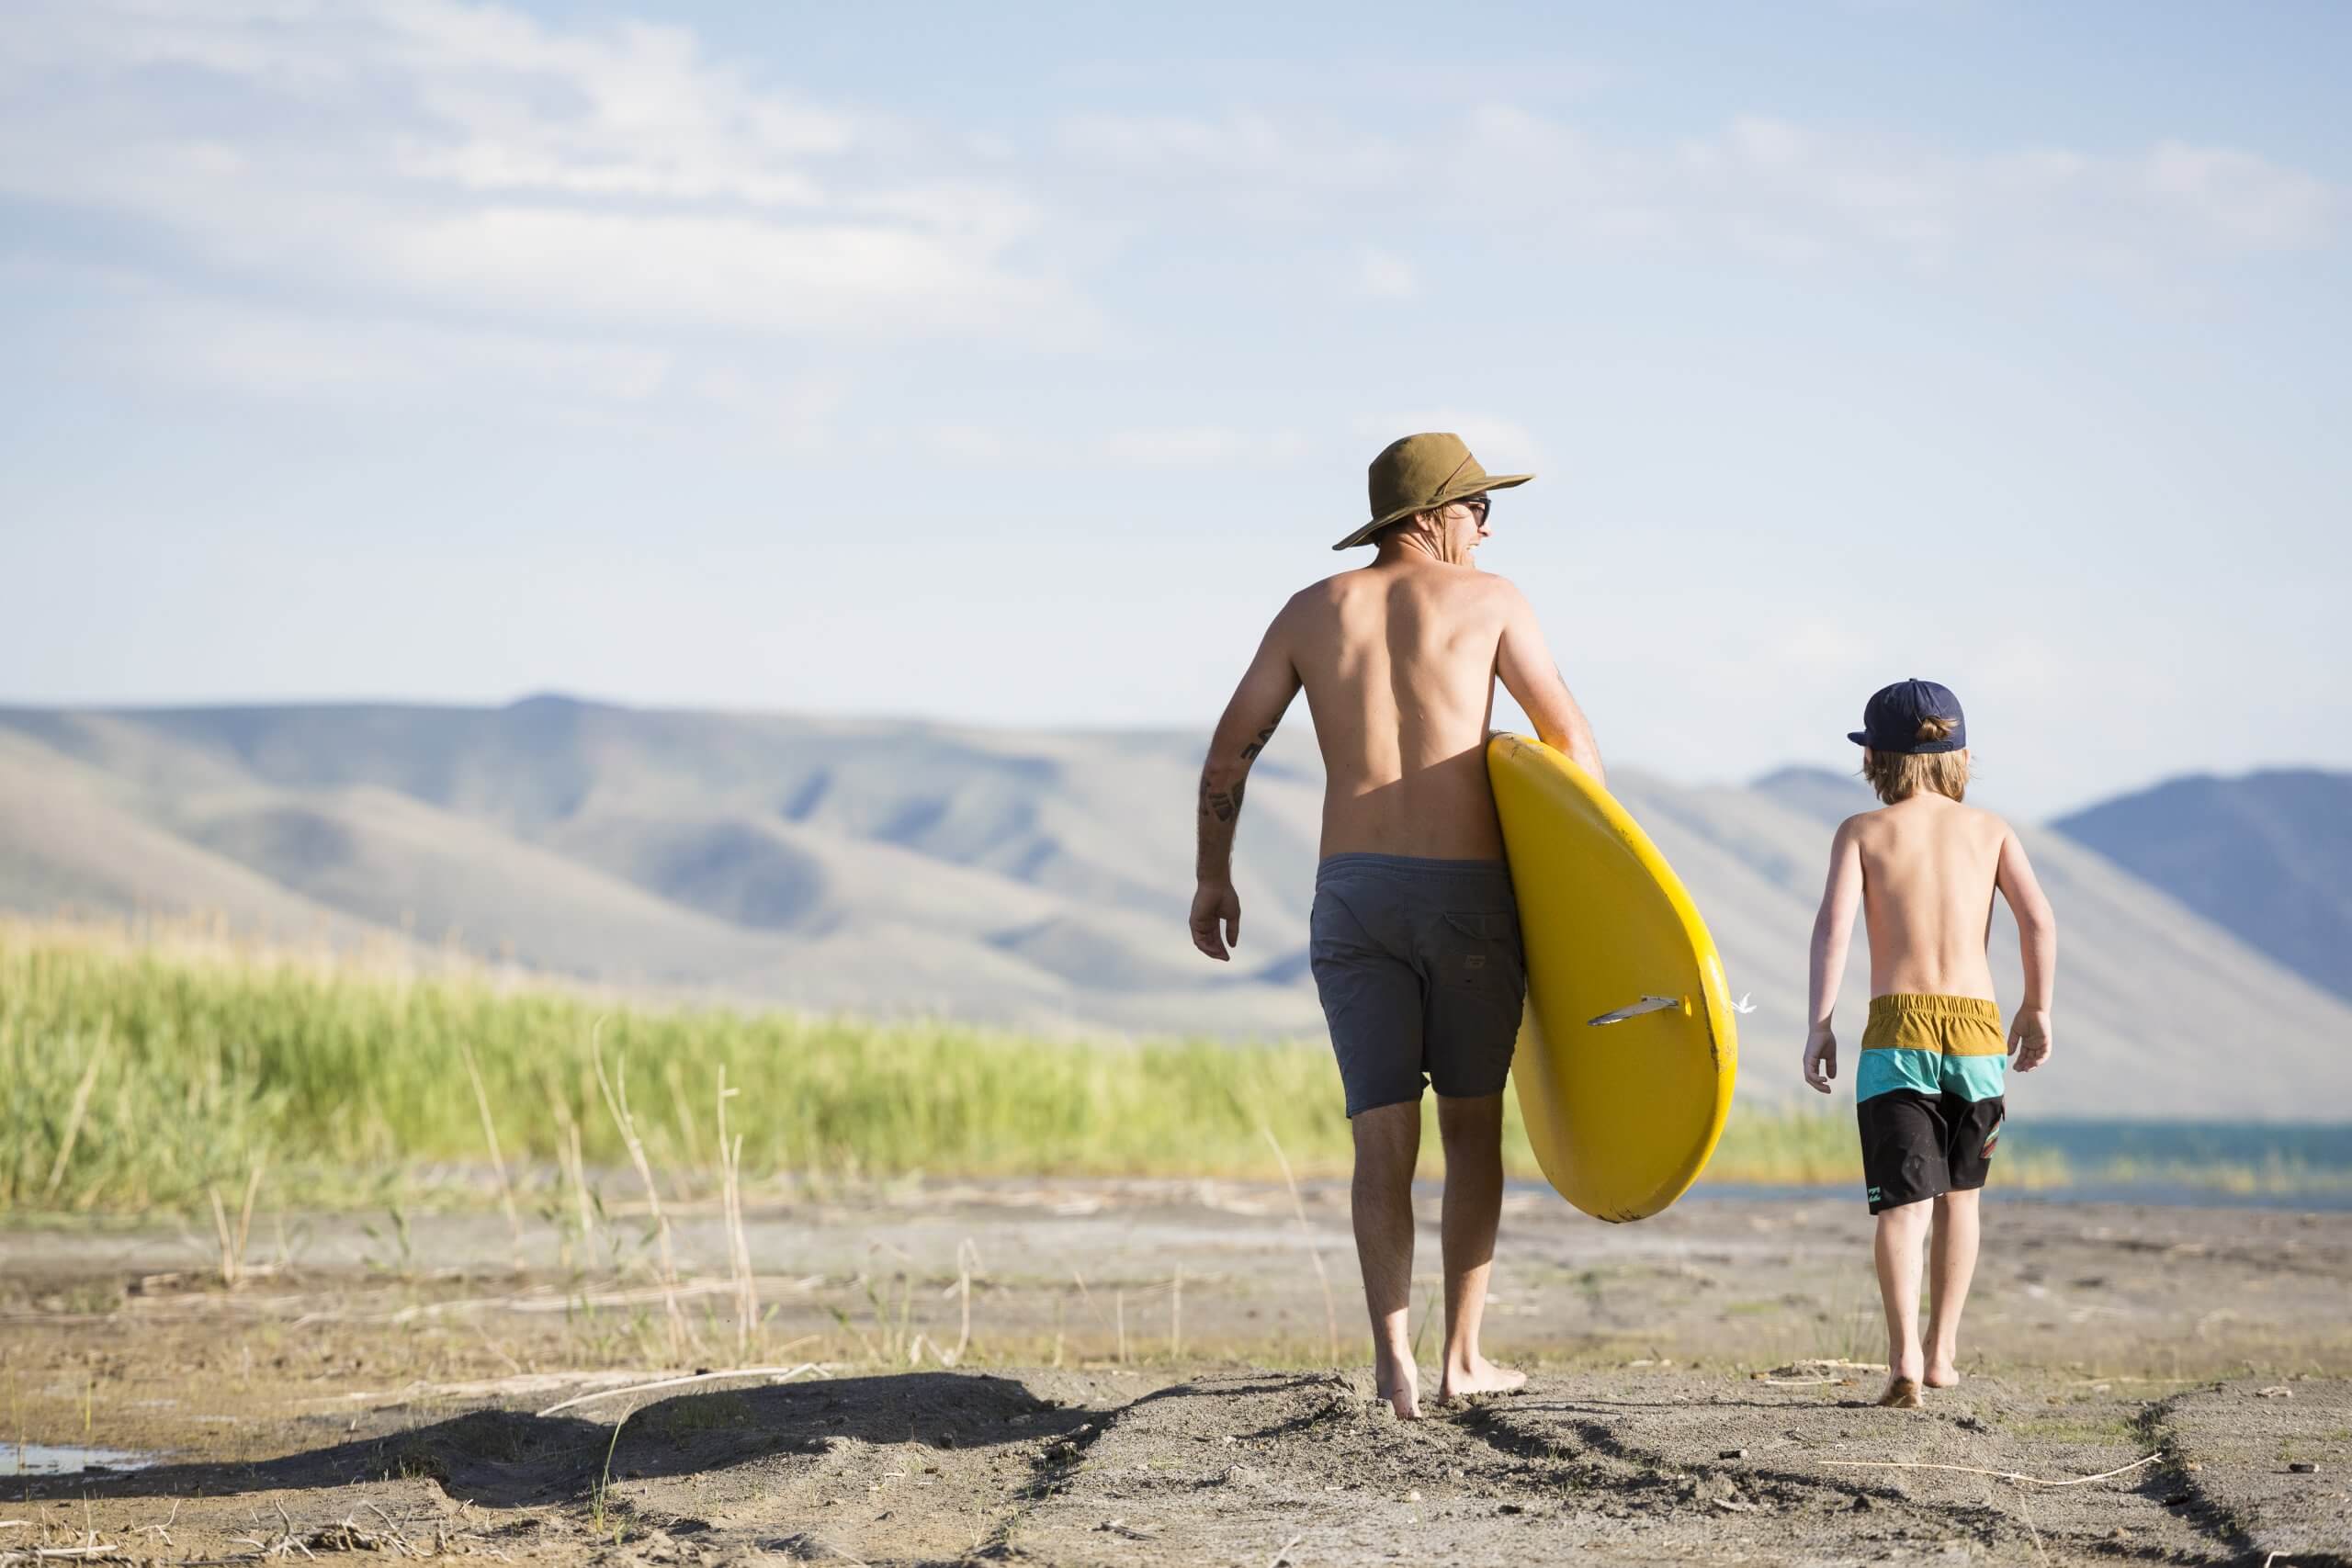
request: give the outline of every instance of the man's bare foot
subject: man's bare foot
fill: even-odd
[[[1375,1374],[1376,1397],[1389,1403],[1396,1416],[1404,1421],[1419,1419],[1417,1368],[1408,1358],[1376,1357]]]
[[[1495,1366],[1481,1356],[1475,1358],[1467,1366],[1457,1366],[1449,1360],[1443,1371],[1437,1398],[1440,1404],[1448,1404],[1458,1398],[1476,1394],[1511,1392],[1524,1386],[1528,1377],[1524,1371]]]
[[[1913,1378],[1897,1374],[1891,1377],[1887,1387],[1876,1403],[1880,1407],[1916,1409],[1922,1407],[1919,1382]]]
[[[1953,1362],[1947,1361],[1939,1362],[1931,1360],[1927,1366],[1922,1380],[1926,1387],[1939,1389],[1950,1388],[1957,1385],[1962,1378]]]

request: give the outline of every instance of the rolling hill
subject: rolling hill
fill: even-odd
[[[1236,869],[1245,906],[1244,944],[1228,968],[1198,958],[1184,934],[1199,736],[1177,732],[1052,733],[623,707],[541,695],[498,709],[360,705],[129,711],[0,710],[0,906],[30,912],[203,909],[260,932],[445,942],[547,972],[660,991],[882,1015],[945,1014],[1044,1031],[1269,1037],[1320,1032],[1305,950],[1319,809],[1320,768],[1303,713],[1276,740],[1253,776]],[[2064,925],[2059,1057],[2024,1093],[2044,1109],[2108,1115],[2352,1117],[2352,1008],[2068,835],[2041,829],[2030,840]],[[1621,767],[1611,781],[1693,889],[1723,948],[1735,991],[1752,991],[1758,1010],[1743,1022],[1742,1094],[1796,1099],[1806,942],[1830,820],[1868,804],[1851,778],[1790,770],[1742,788],[1690,788]],[[1848,1038],[1858,1037],[1865,984],[1858,953],[1845,995]],[[1996,938],[2005,996],[2015,996],[2014,939]]]
[[[2271,770],[2235,779],[2199,776],[2178,779],[2069,815],[2054,825],[2322,987],[2352,999],[2352,775],[2309,770]]]

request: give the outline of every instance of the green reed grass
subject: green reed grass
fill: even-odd
[[[277,1188],[320,1204],[375,1202],[392,1174],[485,1161],[480,1112],[463,1057],[470,1045],[506,1159],[546,1168],[559,1160],[564,1117],[578,1122],[590,1164],[617,1167],[627,1155],[596,1089],[591,1040],[628,1072],[629,1100],[655,1166],[718,1179],[711,1099],[724,1066],[748,1179],[786,1171],[855,1179],[925,1174],[1275,1177],[1267,1129],[1301,1175],[1344,1173],[1351,1153],[1328,1049],[1316,1043],[1240,1047],[1198,1041],[1124,1045],[1033,1038],[941,1022],[874,1023],[771,1011],[622,1003],[459,969],[428,976],[390,966],[198,943],[139,942],[75,927],[0,920],[0,1210],[123,1211],[202,1204],[211,1184],[233,1199],[249,1168],[266,1159]],[[1845,1115],[1736,1111],[1709,1171],[1710,1179],[1772,1182],[1853,1181],[1860,1174],[1855,1135]],[[1512,1101],[1507,1100],[1507,1165],[1515,1176],[1539,1176]]]

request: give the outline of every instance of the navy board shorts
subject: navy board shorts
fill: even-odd
[[[1419,1101],[1425,1083],[1442,1097],[1471,1098],[1500,1093],[1507,1081],[1522,1015],[1526,979],[1516,905],[1508,867],[1502,862],[1439,860],[1357,852],[1329,856],[1319,863],[1310,922],[1310,963],[1340,1066],[1349,1117],[1386,1105]]]

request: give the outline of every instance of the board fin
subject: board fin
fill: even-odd
[[[1671,1009],[1680,1009],[1685,1005],[1682,998],[1645,995],[1636,1002],[1588,1020],[1588,1027],[1598,1027],[1620,1022],[1645,1014]]]

